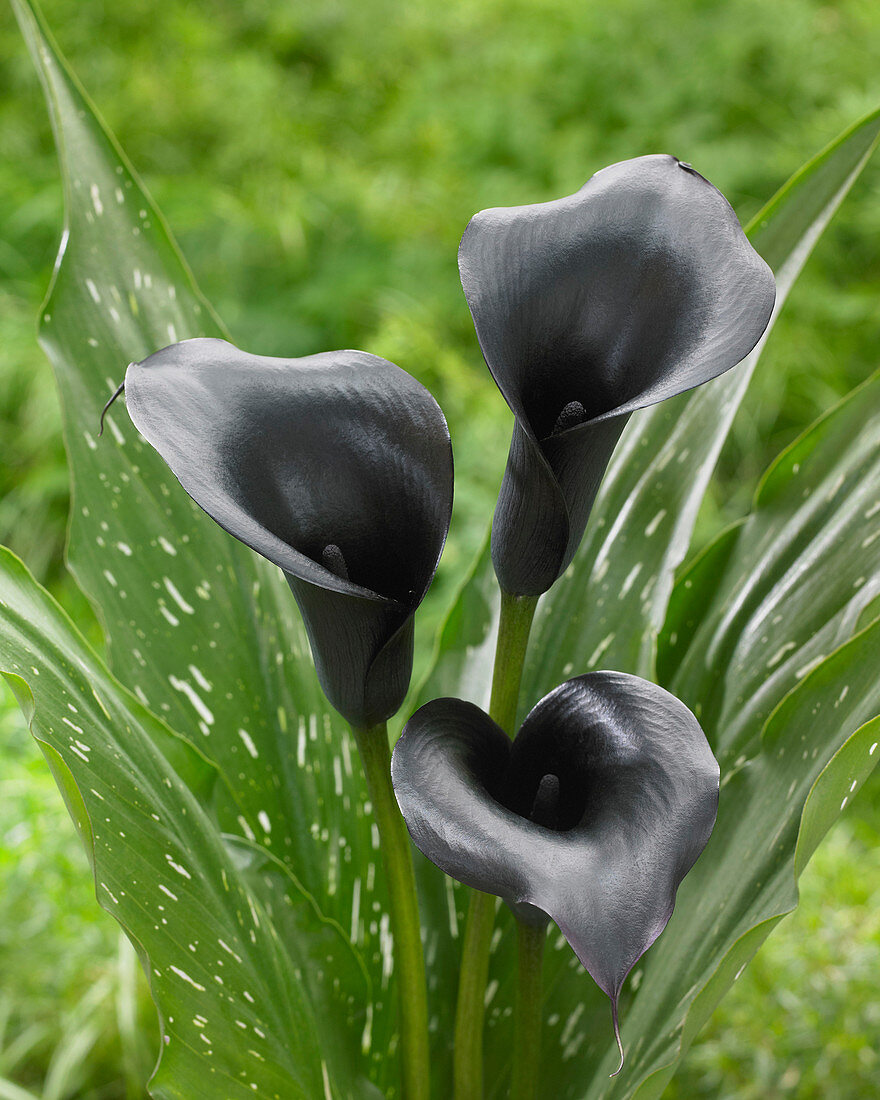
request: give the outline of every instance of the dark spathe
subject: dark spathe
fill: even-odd
[[[452,499],[452,457],[448,429],[439,406],[421,384],[392,363],[359,351],[328,352],[295,360],[252,356],[219,339],[195,339],[172,345],[129,367],[125,381],[126,405],[137,428],[160,453],[187,492],[220,526],[283,570],[303,614],[321,683],[331,703],[354,725],[367,726],[384,720],[397,710],[408,687],[412,664],[413,616],[434,575],[448,529]]]
[[[511,450],[493,524],[493,559],[502,588],[515,595],[538,595],[549,588],[576,553],[607,462],[631,413],[716,377],[742,360],[753,349],[769,322],[775,298],[774,275],[748,242],[730,205],[708,181],[672,156],[656,155],[615,164],[595,174],[575,195],[536,205],[486,210],[476,215],[465,230],[459,252],[461,280],[486,362],[515,417]]]
[[[688,708],[665,690],[639,677],[615,672],[595,672],[569,680],[541,700],[524,721],[513,743],[482,709],[457,699],[440,699],[423,706],[409,721],[392,754],[392,778],[398,802],[414,842],[442,871],[473,887],[503,897],[523,920],[553,919],[593,978],[616,1006],[625,977],[669,921],[678,886],[709,840],[718,807],[719,769],[699,724]]]

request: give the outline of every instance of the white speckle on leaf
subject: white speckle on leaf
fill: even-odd
[[[611,644],[616,634],[612,632],[602,639],[588,659],[587,665],[588,669],[596,664]]]
[[[645,535],[649,537],[655,533],[660,524],[667,514],[666,509],[661,509],[652,519],[645,528]]]
[[[187,681],[181,680],[172,675],[168,677],[171,686],[186,696],[194,708],[203,720],[209,725],[213,725],[215,720],[214,715],[201,698]]]
[[[297,765],[301,768],[305,765],[306,732],[305,718],[302,715],[299,720],[298,736],[297,741]]]
[[[187,869],[177,862],[174,859],[169,853],[165,853],[165,857],[170,867],[183,877],[187,879],[191,879],[191,875]]]
[[[208,681],[198,668],[191,663],[188,668],[194,679],[203,690],[210,692],[213,687],[212,683]]]
[[[766,666],[769,670],[779,663],[784,658],[787,653],[796,648],[796,643],[793,641],[789,641],[779,648],[768,661]]]
[[[638,563],[630,570],[622,585],[619,594],[619,599],[623,599],[629,592],[642,568],[642,563]]]
[[[179,626],[180,621],[167,607],[163,602],[159,608],[160,612],[173,627]]]
[[[193,979],[183,970],[175,966],[171,965],[169,969],[184,981],[191,985],[199,992],[205,992],[205,987],[198,983]]]
[[[454,889],[452,879],[446,875],[445,880],[450,932],[453,938],[457,939],[459,934],[459,930]]]
[[[358,875],[353,882],[350,936],[352,943],[357,944],[359,940],[359,912],[361,888],[361,880]]]
[[[243,729],[239,728],[237,732],[250,756],[254,759],[257,759],[259,755],[257,748],[253,740],[247,732]]]
[[[574,1009],[567,1019],[560,1036],[560,1042],[563,1046],[568,1044],[572,1037],[575,1028],[584,1010],[585,1005],[581,1001]]]
[[[242,959],[232,948],[221,939],[218,939],[219,946],[238,962],[241,963]]]
[[[169,594],[182,612],[191,615],[195,614],[195,609],[186,601],[172,581],[166,575],[163,580],[164,585]]]
[[[818,655],[796,671],[794,676],[798,679],[802,679],[821,664],[825,659],[825,655]]]

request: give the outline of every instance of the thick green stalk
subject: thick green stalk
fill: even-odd
[[[453,1058],[455,1100],[481,1100],[483,1093],[482,1062],[482,1043],[484,1012],[484,1000],[488,977],[489,953],[495,915],[496,898],[492,895],[474,890],[471,895],[464,932],[455,1024]]]
[[[482,1053],[483,1039],[484,997],[488,974],[490,946],[494,922],[495,897],[475,890],[471,896],[463,942],[454,1039],[454,1100],[481,1100],[483,1093]],[[502,592],[490,707],[490,715],[509,736],[514,736],[519,692],[529,634],[538,597],[518,597]]]
[[[527,645],[538,597],[512,596],[502,591],[501,604],[489,714],[512,739],[516,732],[515,726],[518,702]]]
[[[540,1053],[542,1014],[542,975],[544,946],[546,938],[546,926],[537,927],[518,920],[517,924],[518,944],[518,980],[516,996],[514,1049],[510,1095],[512,1100],[536,1100],[540,1066]]]
[[[360,753],[379,834],[382,859],[388,885],[399,1003],[403,1094],[404,1100],[429,1100],[429,1060],[426,983],[416,888],[409,836],[394,795],[391,781],[389,744],[386,723],[370,728],[353,730]]]

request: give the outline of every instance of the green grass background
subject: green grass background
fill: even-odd
[[[457,455],[456,515],[428,625],[486,529],[505,456],[510,421],[480,358],[456,275],[456,247],[469,216],[482,207],[541,201],[572,192],[595,170],[617,159],[664,150],[691,162],[723,190],[745,222],[801,162],[880,100],[880,9],[875,0],[666,0],[448,0],[444,5],[423,0],[201,0],[45,0],[43,7],[60,44],[167,215],[202,286],[242,346],[263,354],[301,355],[336,347],[361,347],[397,361],[430,386],[447,412]],[[7,697],[0,700],[0,1099],[24,1100],[5,1079],[42,1100],[138,1098],[152,1057],[152,1023],[131,957],[92,898],[89,872],[47,771]],[[844,816],[804,876],[802,909],[782,924],[714,1017],[668,1096],[860,1099],[880,1094],[880,845],[880,781],[874,779]],[[0,9],[0,534],[95,634],[88,608],[62,570],[68,480],[50,371],[35,343],[35,318],[50,275],[61,224],[61,193],[51,133],[37,82],[9,9]],[[698,522],[697,545],[745,509],[761,469],[802,427],[876,368],[880,355],[880,165],[872,165],[817,249],[774,332]]]

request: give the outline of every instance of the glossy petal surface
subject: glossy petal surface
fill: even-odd
[[[423,706],[409,721],[393,752],[392,774],[398,801],[413,839],[423,853],[449,875],[482,891],[498,894],[522,915],[531,906],[553,918],[581,961],[615,1006],[625,976],[664,928],[672,912],[677,888],[709,840],[717,809],[719,770],[703,733],[691,712],[670,693],[638,677],[616,672],[594,672],[568,681],[546,696],[528,715],[513,743],[480,708],[460,700],[440,699]]]
[[[716,377],[739,362],[754,347],[769,322],[776,294],[772,273],[748,242],[731,207],[711,183],[672,156],[658,155],[622,162],[598,172],[575,194],[546,204],[485,210],[471,219],[458,251],[461,279],[485,359],[516,420],[510,456],[493,525],[493,557],[502,587],[516,594],[541,594],[568,565],[579,543],[605,466],[630,413]]]
[[[369,725],[389,717],[400,704],[409,681],[412,655],[412,616],[432,580],[446,536],[452,503],[452,459],[448,431],[441,410],[425,388],[394,364],[359,351],[330,352],[295,360],[250,355],[219,339],[195,339],[170,346],[129,367],[124,385],[128,410],[139,431],[158,450],[189,495],[228,532],[282,568],[304,615],[321,683],[334,706],[355,725]]]

